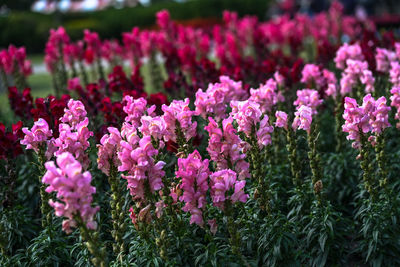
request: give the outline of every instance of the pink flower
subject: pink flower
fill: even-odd
[[[45,163],[47,171],[43,177],[41,182],[49,185],[46,189],[47,193],[57,192],[57,197],[59,201],[50,200],[49,203],[55,210],[56,217],[66,217],[62,225],[64,231],[68,233],[72,232],[71,227],[78,226],[73,216],[80,216],[88,229],[97,229],[97,223],[93,218],[99,209],[99,206],[93,207],[91,206],[93,199],[92,195],[96,192],[96,188],[91,185],[91,174],[87,171],[83,173],[81,164],[74,158],[72,154],[65,152],[58,156],[56,161],[58,166],[58,169],[53,161]]]
[[[314,83],[316,87],[316,89],[323,87],[325,83],[325,80],[320,69],[318,65],[312,64],[306,64],[303,69],[302,71],[302,75],[301,82],[308,85]]]
[[[94,134],[88,128],[89,121],[85,114],[87,114],[84,106],[81,101],[76,101],[71,99],[68,103],[68,106],[65,110],[64,116],[60,119],[63,123],[59,124],[59,137],[54,140],[54,145],[57,149],[54,155],[58,156],[65,152],[69,152],[82,164],[85,169],[89,166],[89,159],[86,151],[90,146],[88,139]]]
[[[122,178],[126,179],[128,183],[127,187],[130,191],[130,193],[135,199],[144,200],[144,181],[148,180],[150,187],[152,193],[161,189],[163,185],[161,178],[166,174],[162,169],[166,163],[162,161],[155,162],[154,156],[158,155],[158,150],[153,147],[150,136],[145,136],[139,141],[139,145],[137,145],[137,139],[134,137],[135,144],[124,140],[119,143],[121,147],[117,154],[121,164],[118,168],[119,172],[127,171],[129,175],[122,175]]]
[[[210,172],[208,167],[209,161],[206,159],[202,160],[199,153],[196,149],[193,153],[189,154],[187,158],[178,158],[178,171],[176,171],[176,177],[183,179],[180,187],[183,191],[183,195],[178,199],[186,203],[182,210],[186,212],[190,212],[192,215],[190,223],[195,223],[202,227],[204,223],[202,216],[202,211],[206,204],[206,195],[208,188],[208,179]]]
[[[246,182],[245,180],[237,180],[237,176],[235,172],[229,169],[219,171],[215,172],[210,176],[211,196],[214,206],[215,206],[223,210],[226,200],[230,200],[232,204],[236,203],[238,201],[245,203],[248,199],[248,195],[244,193],[244,189]],[[227,195],[227,191],[233,190],[232,196]]]
[[[334,60],[338,69],[345,69],[346,67],[347,61],[348,59],[359,60],[364,60],[364,56],[363,56],[361,47],[357,44],[351,45],[349,45],[346,43],[337,50],[335,59]]]
[[[64,111],[64,115],[61,119],[62,123],[67,123],[72,127],[73,127],[77,124],[82,121],[86,118],[87,113],[83,104],[81,101],[77,100],[70,99],[68,102],[67,107]]]
[[[34,126],[29,131],[28,128],[22,128],[22,132],[25,134],[24,139],[20,141],[21,144],[27,146],[26,149],[33,149],[37,154],[39,151],[39,147],[40,147],[49,141],[49,140],[52,136],[52,131],[49,127],[47,123],[44,119],[40,118],[38,121],[34,122]]]
[[[150,116],[152,116],[156,108],[155,105],[154,105],[149,108],[147,108],[147,102],[143,97],[136,99],[135,99],[131,96],[125,96],[124,99],[125,104],[123,108],[124,112],[128,115],[125,118],[125,122],[129,122],[136,128],[140,126],[140,120],[143,115],[145,115],[145,111]]]
[[[391,92],[392,96],[390,98],[391,102],[391,106],[395,107],[396,111],[395,118],[396,120],[400,120],[400,87],[396,86],[392,88],[390,92]],[[397,123],[396,126],[398,128],[400,128],[400,123]]]
[[[157,12],[156,16],[157,20],[157,24],[161,29],[166,30],[170,24],[171,23],[169,11],[164,9],[158,12]]]
[[[295,113],[295,117],[292,126],[294,130],[301,129],[305,130],[308,133],[310,133],[310,129],[312,121],[312,111],[311,107],[305,106],[306,105],[301,105]]]
[[[365,61],[361,61],[349,59],[347,61],[347,66],[345,70],[342,74],[342,77],[340,83],[341,89],[340,91],[342,95],[345,95],[351,93],[353,89],[359,82],[365,86],[365,92],[369,93],[374,91],[374,84],[375,80],[370,70],[368,70],[368,63]]]
[[[375,109],[372,113],[371,120],[372,132],[378,134],[380,134],[385,128],[390,127],[390,123],[388,121],[388,115],[391,109],[390,107],[386,105],[386,98],[383,96],[376,100],[375,105]]]
[[[279,102],[281,102],[284,100],[278,91],[277,87],[277,83],[272,79],[270,79],[263,85],[262,85],[257,89],[250,89],[250,96],[249,100],[260,105],[261,113],[270,112],[275,105]]]
[[[286,113],[282,111],[276,111],[275,115],[276,117],[276,119],[275,126],[281,128],[287,129],[287,113]]]
[[[160,117],[158,116],[154,117],[148,116],[142,116],[141,119],[141,124],[142,124],[139,128],[139,130],[142,134],[150,136],[158,140],[161,140],[165,134],[166,129],[166,125],[164,120]],[[161,145],[164,146],[164,144],[162,141]]]
[[[108,127],[107,129],[109,133],[104,135],[101,139],[99,144],[97,145],[98,151],[98,160],[97,158],[98,167],[101,171],[107,175],[109,175],[110,167],[110,162],[113,162],[114,167],[118,167],[121,164],[117,156],[117,152],[120,146],[121,138],[120,132],[116,128],[112,127]]]
[[[180,100],[173,100],[169,106],[162,104],[162,110],[164,111],[164,115],[162,117],[165,123],[166,127],[165,135],[164,137],[166,141],[172,140],[173,142],[177,141],[176,131],[177,127],[177,121],[179,124],[179,126],[185,138],[185,142],[187,142],[196,135],[197,122],[192,122],[192,116],[194,115],[194,111],[191,111],[189,107],[189,100],[187,97],[184,101]]]
[[[233,118],[235,119],[238,124],[238,130],[244,132],[249,137],[252,132],[252,130],[260,120],[262,113],[260,109],[260,105],[257,103],[250,100],[246,100],[244,101],[232,101],[231,104],[232,109],[231,113]]]
[[[194,103],[196,108],[194,113],[201,116],[205,119],[209,116],[214,116],[218,120],[222,119],[226,117],[226,110],[228,103],[234,100],[242,100],[247,97],[247,92],[243,88],[241,82],[236,82],[230,79],[226,76],[220,76],[220,83],[210,84],[205,92],[201,89],[198,90],[196,94],[196,98]]]
[[[393,86],[400,86],[400,66],[399,62],[391,62],[391,66],[389,76],[390,74],[390,82],[391,82]]]
[[[293,103],[296,107],[296,109],[300,109],[298,108],[303,105],[310,107],[312,110],[313,114],[317,114],[317,110],[318,106],[324,101],[320,99],[318,91],[310,89],[304,89],[302,90],[298,90],[297,93],[297,100]]]
[[[271,144],[271,135],[269,135],[273,132],[274,128],[271,126],[270,126],[268,121],[269,119],[267,115],[266,114],[262,120],[261,120],[259,128],[256,133],[257,140],[259,148],[262,149],[263,147],[268,145]]]
[[[382,48],[376,48],[376,53],[375,57],[376,61],[376,70],[382,72],[388,72],[390,68],[390,65],[391,63],[396,61],[397,60],[396,55],[396,53]]]

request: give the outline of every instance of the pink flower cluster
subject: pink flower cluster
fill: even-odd
[[[395,118],[396,120],[400,120],[400,87],[398,86],[396,86],[392,88],[390,92],[391,92],[392,96],[390,98],[391,102],[391,106],[393,106],[396,110]],[[397,123],[396,126],[398,128],[400,128],[400,123]]]
[[[282,94],[278,90],[277,83],[274,79],[270,79],[263,85],[262,85],[257,89],[250,89],[250,96],[249,100],[259,104],[262,113],[269,112],[270,112],[275,105],[279,102],[283,102],[284,98]]]
[[[190,223],[195,223],[200,226],[204,225],[202,210],[206,205],[206,196],[208,189],[208,178],[211,173],[208,167],[209,163],[208,159],[202,160],[200,153],[196,149],[193,153],[189,154],[187,158],[178,158],[178,169],[176,172],[176,177],[183,179],[180,187],[183,191],[183,195],[179,199],[180,201],[185,202],[185,206],[181,210],[192,213]]]
[[[70,99],[65,110],[64,116],[60,119],[62,122],[59,126],[59,137],[54,140],[54,145],[56,149],[55,156],[58,156],[65,152],[69,152],[82,164],[85,170],[89,165],[89,159],[86,150],[89,148],[90,144],[88,140],[92,135],[93,137],[93,132],[88,129],[89,120],[86,116],[86,111],[84,106],[81,101]]]
[[[97,223],[93,218],[99,209],[99,206],[93,207],[91,206],[93,199],[92,195],[96,193],[96,188],[91,185],[92,175],[87,171],[82,174],[82,165],[74,158],[72,154],[66,152],[59,155],[56,160],[57,163],[57,167],[53,161],[45,163],[47,171],[42,179],[42,183],[50,185],[46,189],[47,193],[57,192],[58,201],[49,200],[49,205],[55,209],[56,216],[61,217],[66,217],[62,224],[62,228],[66,233],[70,233],[72,227],[78,227],[74,217],[79,216],[85,224],[88,229],[97,229]]]
[[[233,171],[229,169],[225,169],[212,173],[210,177],[211,198],[213,202],[213,205],[223,210],[224,210],[226,201],[230,201],[233,204],[239,201],[245,203],[248,198],[248,194],[244,194],[244,188],[246,184],[246,180],[237,180],[237,174]],[[234,192],[230,195],[226,195],[230,191]]]
[[[388,116],[390,109],[386,104],[386,97],[380,97],[377,101],[369,94],[364,97],[362,106],[359,107],[355,99],[347,97],[345,99],[345,108],[343,116],[345,123],[342,127],[343,132],[348,132],[347,140],[354,140],[352,146],[355,148],[360,149],[361,145],[361,138],[360,133],[365,134],[371,132],[379,135],[385,128],[389,127]],[[369,139],[374,146],[375,137],[371,136]]]
[[[134,127],[138,128],[140,126],[141,118],[145,113],[146,111],[149,116],[152,116],[157,106],[153,105],[149,108],[147,106],[147,100],[142,97],[135,99],[131,96],[125,96],[124,99],[125,104],[123,108],[123,110],[127,115],[125,118],[125,122],[127,122],[131,123]]]
[[[376,70],[382,72],[389,72],[390,67],[391,63],[396,61],[397,59],[396,53],[392,51],[385,49],[381,48],[377,48],[376,51],[375,59],[376,61]]]
[[[217,123],[211,116],[209,119],[209,123],[204,130],[208,131],[210,139],[209,140],[207,150],[210,156],[211,160],[215,162],[217,170],[221,170],[230,168],[236,172],[240,180],[250,177],[249,168],[249,164],[245,160],[246,155],[244,152],[246,143],[242,141],[238,135],[236,130],[233,125],[233,117],[228,117],[222,121],[222,129],[219,128]]]
[[[187,142],[196,135],[197,122],[192,122],[192,117],[195,112],[190,110],[189,105],[189,98],[186,98],[184,101],[180,100],[173,100],[169,106],[163,104],[161,109],[165,112],[162,117],[164,121],[166,126],[166,130],[164,138],[167,141],[171,140],[175,143],[177,140],[176,132],[177,126],[177,121],[181,129]]]
[[[400,86],[400,63],[398,62],[391,62],[390,66],[391,66],[389,74],[390,80],[393,86],[398,87],[396,86]]]
[[[295,130],[300,129],[306,130],[309,135],[310,133],[313,111],[311,107],[305,105],[301,105],[297,110],[295,113],[295,117],[293,122],[291,127]]]
[[[365,85],[365,92],[368,93],[375,91],[374,86],[375,80],[371,72],[368,68],[368,63],[365,61],[361,61],[349,59],[347,61],[347,66],[341,77],[340,84],[341,89],[340,91],[341,95],[345,95],[351,93],[354,87],[359,83]]]
[[[271,143],[271,137],[270,135],[273,131],[273,127],[269,125],[268,121],[269,119],[266,114],[261,120],[262,114],[259,104],[250,100],[246,100],[244,101],[232,101],[231,104],[232,109],[231,116],[235,119],[238,124],[238,130],[246,134],[247,137],[249,137],[253,134],[255,134],[258,142],[259,147],[261,148]],[[260,124],[257,128],[258,122]]]
[[[338,69],[342,69],[342,70],[346,68],[348,63],[347,60],[350,59],[359,61],[363,61],[364,60],[364,56],[362,52],[362,50],[359,44],[355,44],[351,45],[345,43],[337,50],[335,59],[334,60]]]
[[[320,98],[318,91],[316,90],[308,89],[305,89],[301,90],[297,90],[296,95],[297,93],[297,98],[294,102],[295,107],[296,105],[296,109],[299,109],[303,105],[311,108],[313,114],[317,114],[317,110],[318,106],[324,101]]]
[[[286,129],[287,131],[287,113],[286,113],[282,111],[276,111],[275,116],[276,118],[275,127],[282,128]]]
[[[37,154],[39,151],[40,147],[48,143],[52,137],[52,130],[50,129],[48,124],[44,119],[40,118],[38,121],[34,122],[34,124],[30,131],[28,128],[22,128],[22,132],[25,134],[24,139],[19,142],[23,145],[26,145],[26,149],[33,149]]]
[[[303,69],[302,74],[301,82],[309,86],[315,86],[314,90],[315,89],[319,90],[324,88],[326,95],[331,96],[336,96],[336,86],[337,80],[334,73],[326,69],[322,69],[318,65],[312,64],[306,64]]]
[[[117,156],[117,152],[119,151],[120,143],[122,139],[120,133],[118,129],[113,127],[108,127],[107,129],[109,133],[104,135],[101,139],[99,144],[97,145],[98,151],[98,157],[97,161],[98,167],[101,171],[107,175],[109,175],[111,161],[116,168],[121,164]]]
[[[131,138],[128,134],[128,139],[120,141],[120,150],[117,154],[121,164],[117,169],[122,172],[127,171],[129,175],[122,175],[122,178],[126,179],[128,183],[127,187],[130,191],[130,193],[135,199],[144,200],[145,183],[148,182],[151,192],[159,191],[163,186],[161,178],[166,174],[162,169],[166,163],[160,160],[156,163],[153,157],[158,155],[158,150],[153,147],[150,136],[144,136],[139,142],[139,136],[132,134]]]
[[[221,76],[219,83],[210,84],[205,92],[201,89],[198,90],[196,94],[196,98],[194,103],[196,108],[195,110],[195,114],[207,119],[207,116],[213,116],[217,121],[226,117],[226,112],[227,104],[233,100],[242,100],[248,97],[247,91],[242,88],[242,82],[236,82],[232,80],[226,76]]]

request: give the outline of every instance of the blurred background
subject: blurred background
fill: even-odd
[[[259,20],[266,20],[284,14],[291,16],[299,12],[311,15],[328,9],[333,0],[0,0],[0,50],[12,44],[18,47],[24,46],[27,52],[33,68],[33,75],[29,76],[28,81],[34,97],[46,95],[52,91],[51,75],[46,71],[44,60],[44,48],[49,35],[49,30],[61,25],[65,28],[72,40],[82,39],[84,29],[88,29],[98,32],[101,39],[121,39],[122,32],[130,32],[134,26],[147,29],[155,29],[155,14],[162,9],[168,9],[172,19],[181,24],[211,29],[213,25],[222,23],[222,14],[224,10],[236,11],[240,16],[249,15],[257,16]],[[399,28],[400,22],[400,0],[340,0],[344,7],[346,14],[353,14],[361,18],[368,17],[374,21],[378,29],[383,28]],[[5,93],[5,88],[0,88],[0,106],[7,106],[7,97]],[[145,80],[148,75],[144,75]]]
[[[295,14],[295,12],[303,12],[311,15],[327,9],[330,4],[330,0],[30,0],[29,0],[0,0],[0,48],[6,47],[11,43],[17,46],[25,46],[29,54],[43,53],[44,46],[48,37],[49,29],[63,24],[72,39],[82,38],[82,30],[87,28],[98,32],[102,38],[120,38],[122,32],[131,30],[133,26],[139,26],[143,28],[152,28],[155,23],[155,13],[162,9],[169,9],[172,18],[180,23],[206,27],[220,22],[223,9],[236,11],[241,15],[256,15],[261,21],[283,13]],[[355,14],[359,16],[372,16],[378,27],[395,27],[400,25],[400,0],[341,0],[347,14]]]

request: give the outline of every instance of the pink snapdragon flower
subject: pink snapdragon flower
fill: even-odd
[[[365,61],[361,61],[349,59],[347,62],[347,66],[345,70],[342,74],[342,77],[340,81],[341,91],[340,89],[341,95],[345,95],[351,93],[353,89],[359,82],[365,86],[365,93],[369,93],[374,91],[374,84],[375,80],[371,72],[368,68],[368,63]]]
[[[386,105],[386,98],[382,96],[375,101],[375,106],[373,111],[372,112],[371,120],[372,132],[377,134],[377,135],[381,134],[383,130],[389,127],[390,127],[390,123],[388,121],[389,117],[389,113],[391,109],[390,107]]]
[[[275,105],[279,102],[285,101],[284,100],[284,98],[282,94],[278,90],[277,84],[274,79],[270,79],[263,85],[262,85],[257,89],[250,89],[250,96],[249,100],[260,105],[261,113],[270,112]]]
[[[225,207],[225,201],[229,201],[233,204],[239,201],[244,203],[248,200],[248,195],[244,193],[244,189],[246,182],[245,180],[237,180],[237,174],[233,171],[229,169],[225,169],[212,173],[210,177],[211,197],[214,206],[218,207],[223,211]],[[227,192],[231,190],[233,191],[232,195],[228,195]]]
[[[62,123],[67,123],[72,127],[76,126],[79,123],[83,121],[86,117],[87,113],[85,108],[82,102],[78,100],[76,100],[70,99],[67,104],[67,108],[64,111],[64,116],[60,119]]]
[[[98,167],[101,171],[107,175],[109,175],[111,161],[116,168],[121,164],[117,156],[117,153],[119,150],[121,140],[121,135],[118,129],[113,127],[108,127],[107,129],[109,133],[104,135],[101,139],[99,144],[97,145],[98,151],[98,157],[97,161]]]
[[[346,96],[344,106],[344,111],[343,118],[345,119],[345,123],[342,127],[343,132],[348,132],[347,140],[355,140],[352,144],[352,148],[360,149],[361,145],[360,141],[361,139],[360,134],[360,130],[362,130],[364,134],[370,130],[369,123],[369,118],[364,115],[363,109],[359,107],[355,99]]]
[[[396,86],[392,88],[390,92],[391,92],[392,96],[390,98],[391,102],[391,106],[392,106],[396,109],[395,118],[396,120],[400,120],[400,87],[398,86]],[[400,128],[400,124],[399,121],[396,125],[397,128]]]
[[[375,57],[376,61],[376,70],[382,72],[389,72],[390,66],[391,63],[396,61],[397,59],[396,53],[392,51],[390,51],[386,49],[380,48],[376,48],[376,53]]]
[[[71,99],[68,103],[68,106],[65,110],[64,116],[60,119],[63,123],[59,123],[59,137],[54,140],[54,147],[57,149],[53,155],[58,156],[65,152],[69,152],[82,164],[85,169],[89,166],[89,159],[86,151],[90,146],[88,139],[93,136],[93,132],[88,129],[89,120],[86,116],[86,111],[84,106],[81,101],[76,101]]]
[[[337,50],[335,59],[334,60],[338,69],[345,69],[348,63],[347,60],[349,59],[362,61],[364,58],[362,51],[362,50],[359,44],[349,45],[345,43]]]
[[[130,191],[130,193],[135,199],[144,200],[144,188],[146,180],[149,184],[151,192],[159,191],[163,186],[161,178],[166,174],[162,169],[166,163],[162,161],[155,162],[154,156],[158,155],[158,150],[153,147],[150,136],[144,136],[139,142],[139,146],[135,143],[130,143],[124,140],[120,142],[121,149],[118,153],[118,157],[122,164],[117,169],[122,172],[127,171],[129,175],[122,175],[122,178],[126,179],[128,183],[127,187]]]
[[[195,223],[202,227],[204,223],[202,215],[202,210],[206,205],[206,196],[208,188],[208,178],[211,173],[208,167],[209,163],[208,159],[202,160],[199,152],[196,149],[193,153],[189,154],[187,158],[178,158],[178,169],[176,172],[176,177],[183,179],[180,187],[183,191],[183,195],[179,199],[180,201],[185,202],[185,206],[181,209],[192,214],[190,224]]]
[[[228,117],[222,121],[222,129],[220,129],[216,121],[210,117],[209,122],[205,129],[209,134],[210,138],[208,144],[207,150],[212,161],[216,163],[217,170],[232,168],[237,173],[240,180],[250,177],[249,168],[249,164],[245,160],[246,155],[245,150],[246,143],[242,141],[238,135],[236,130],[233,125],[233,117]]]
[[[314,64],[306,64],[303,69],[301,74],[302,74],[301,82],[308,85],[314,82],[316,87],[316,88],[320,88],[324,86],[325,82],[325,80],[323,76],[319,66]]]
[[[124,104],[123,110],[127,115],[125,118],[125,122],[127,122],[131,123],[134,127],[138,128],[140,125],[141,119],[144,114],[145,116],[146,111],[149,116],[153,116],[156,108],[155,104],[148,108],[147,105],[147,101],[143,97],[136,99],[135,99],[131,96],[126,95],[124,98],[125,106]]]
[[[297,98],[294,104],[296,107],[296,109],[299,109],[302,105],[310,107],[312,110],[313,114],[317,114],[317,110],[318,106],[324,101],[320,99],[319,94],[317,90],[308,89],[304,89],[302,90],[298,90],[297,93]]]
[[[247,136],[251,136],[252,130],[260,120],[262,113],[260,109],[260,105],[254,101],[248,100],[243,101],[232,101],[230,105],[232,109],[231,114],[238,124],[238,130],[244,132]]]
[[[58,168],[53,161],[45,163],[47,171],[42,179],[42,183],[50,185],[46,189],[47,193],[57,192],[58,201],[49,200],[49,205],[55,209],[55,215],[59,217],[66,217],[62,224],[62,229],[67,233],[71,233],[71,228],[78,226],[74,217],[79,216],[85,224],[88,229],[97,229],[97,224],[94,218],[95,215],[99,209],[100,206],[92,207],[92,203],[93,199],[92,195],[96,193],[96,188],[91,185],[92,175],[87,171],[82,174],[82,165],[74,158],[72,154],[65,152],[58,156],[56,160]]]
[[[164,120],[159,116],[154,117],[148,116],[142,116],[141,119],[141,127],[140,125],[139,130],[142,134],[146,135],[151,136],[157,140],[162,140],[163,136],[165,135],[166,129],[166,125]],[[161,141],[159,146],[163,147],[164,143]]]
[[[313,111],[311,107],[303,105],[301,105],[297,110],[295,113],[295,117],[293,122],[291,127],[295,130],[300,129],[306,130],[309,135],[310,133]]]
[[[49,126],[45,119],[39,118],[39,120],[35,122],[33,126],[30,131],[28,128],[22,128],[22,132],[25,134],[24,139],[19,142],[23,145],[26,145],[26,149],[32,149],[37,153],[39,152],[39,148],[43,145],[49,142],[52,136],[52,131],[53,130],[49,129]]]
[[[276,111],[275,115],[276,117],[276,119],[275,126],[279,128],[283,128],[287,130],[287,113],[286,113],[282,111]]]
[[[173,142],[177,142],[176,130],[177,128],[177,121],[179,124],[179,126],[183,133],[186,142],[188,141],[196,135],[197,122],[192,122],[192,116],[194,115],[194,111],[191,111],[189,107],[189,98],[186,98],[184,101],[180,100],[173,100],[169,106],[162,104],[162,110],[164,111],[164,115],[162,117],[165,123],[166,127],[165,135],[164,137],[166,141],[172,140]]]
[[[400,86],[400,63],[398,62],[391,62],[391,66],[389,74],[390,78],[390,82],[391,82],[393,86],[398,87],[396,86]]]
[[[242,82],[236,82],[232,80],[226,76],[221,76],[219,83],[210,84],[205,92],[200,88],[196,93],[196,98],[194,103],[196,108],[194,113],[201,116],[205,119],[209,116],[214,116],[218,120],[222,119],[226,117],[226,111],[228,103],[234,100],[244,100],[248,96],[247,92],[242,88]]]

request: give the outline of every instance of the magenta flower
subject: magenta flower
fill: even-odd
[[[121,164],[117,156],[117,152],[119,151],[120,143],[122,139],[120,133],[117,128],[112,127],[108,127],[107,129],[109,133],[104,135],[101,139],[99,144],[97,145],[98,151],[98,157],[97,161],[98,167],[101,171],[107,175],[109,175],[110,167],[110,163],[111,161],[116,168]]]
[[[208,167],[209,163],[208,159],[202,160],[201,156],[196,149],[193,153],[189,154],[187,158],[178,158],[178,171],[176,171],[176,177],[183,179],[180,187],[183,191],[183,195],[179,199],[180,201],[185,202],[185,206],[181,209],[186,212],[190,212],[192,216],[191,217],[190,223],[195,223],[202,227],[204,223],[202,216],[202,211],[206,204],[206,196],[208,188],[208,178],[211,172],[210,172]]]
[[[386,49],[380,48],[376,48],[376,53],[375,57],[376,63],[376,70],[382,72],[389,72],[390,66],[391,63],[396,61],[397,59],[396,53],[392,51],[390,51]]]
[[[166,129],[166,125],[164,120],[159,116],[154,117],[148,116],[142,116],[141,119],[141,126],[139,127],[139,131],[144,135],[146,135],[151,136],[157,140],[162,140],[165,134]],[[163,142],[160,143],[161,147],[165,146]]]
[[[400,66],[399,62],[391,62],[391,66],[389,75],[390,77],[390,82],[391,82],[393,86],[400,86]]]
[[[237,180],[237,176],[235,172],[229,169],[218,171],[211,174],[210,178],[211,196],[213,203],[213,205],[223,210],[225,206],[225,201],[228,200],[233,204],[239,201],[244,203],[248,200],[248,195],[244,193],[244,189],[246,182],[245,180]],[[232,191],[234,192],[230,195],[228,195],[228,191]]]
[[[38,121],[34,122],[34,124],[30,131],[28,128],[22,128],[22,132],[25,134],[24,139],[19,142],[23,145],[26,145],[26,149],[32,149],[37,153],[39,152],[39,148],[43,145],[49,142],[52,136],[52,131],[47,123],[44,119],[40,118]]]
[[[54,140],[54,145],[57,149],[54,155],[58,156],[65,152],[69,152],[82,164],[85,169],[89,166],[89,159],[86,151],[90,146],[88,139],[94,134],[88,128],[89,121],[85,114],[87,114],[84,106],[81,101],[76,101],[71,99],[68,103],[68,106],[65,110],[64,116],[60,119],[63,123],[59,124],[59,137]]]
[[[72,227],[77,227],[77,223],[75,220],[74,216],[79,216],[85,224],[88,229],[97,229],[97,223],[93,218],[99,209],[99,206],[91,207],[93,199],[92,195],[96,193],[96,188],[91,185],[92,176],[88,171],[82,173],[82,165],[74,158],[72,154],[65,152],[58,156],[56,160],[58,167],[58,169],[53,161],[45,163],[47,171],[43,177],[41,182],[49,185],[46,189],[47,193],[57,192],[58,201],[49,200],[49,205],[55,209],[55,215],[59,217],[66,217],[62,224],[62,227],[65,232],[70,233]]]
[[[246,155],[245,153],[245,147],[247,143],[243,142],[237,134],[237,132],[233,125],[233,118],[229,117],[222,122],[222,129],[219,128],[215,120],[210,117],[209,122],[205,129],[209,134],[209,140],[207,150],[210,156],[211,160],[215,162],[217,170],[221,170],[231,168],[237,173],[240,180],[250,177],[249,168],[249,164],[245,160]]]
[[[186,98],[184,101],[180,100],[173,100],[169,106],[162,104],[162,110],[164,111],[164,115],[162,117],[165,123],[166,127],[165,135],[164,137],[166,141],[172,140],[173,142],[177,142],[177,138],[176,133],[177,126],[176,122],[178,122],[181,129],[184,135],[186,143],[188,141],[196,135],[197,122],[192,122],[192,116],[194,115],[194,111],[191,111],[189,107],[189,98]]]
[[[235,119],[238,124],[238,130],[244,132],[247,136],[251,136],[252,130],[260,120],[262,113],[260,109],[260,105],[257,103],[250,100],[246,100],[244,101],[232,101],[231,104],[232,109],[231,113],[233,118]]]
[[[143,97],[136,99],[135,99],[131,96],[125,96],[124,99],[125,104],[123,108],[123,110],[127,115],[125,118],[125,122],[127,122],[131,123],[134,127],[138,128],[140,125],[140,121],[142,116],[147,112],[147,115],[152,116],[157,106],[153,105],[149,108],[147,108],[147,101]]]
[[[393,106],[396,110],[395,118],[396,120],[400,120],[400,87],[396,86],[392,88],[390,92],[391,92],[392,96],[390,98],[391,102],[391,106]],[[398,128],[400,128],[400,123],[397,123],[396,126]]]
[[[312,111],[311,107],[305,106],[306,105],[301,105],[295,113],[295,117],[293,122],[292,127],[294,130],[301,129],[305,130],[309,135],[310,133],[311,126],[312,120]]]
[[[205,119],[209,116],[213,116],[217,121],[226,117],[226,110],[228,103],[234,100],[242,100],[247,98],[248,94],[243,88],[241,82],[236,82],[230,79],[226,76],[220,76],[220,83],[210,84],[205,92],[201,89],[198,90],[196,94],[196,98],[194,103],[196,108],[194,113],[201,116]]]
[[[264,85],[262,85],[257,89],[250,89],[250,96],[249,100],[260,105],[261,113],[270,112],[275,105],[279,102],[285,101],[284,100],[284,99],[280,92],[278,92],[277,84],[273,79],[269,79]]]
[[[364,60],[364,58],[361,47],[357,44],[351,45],[347,45],[349,44],[345,43],[337,50],[335,59],[334,60],[338,69],[345,69],[347,64],[347,60],[349,59],[356,60],[360,60],[360,61]]]
[[[118,169],[120,172],[127,171],[129,175],[122,175],[122,178],[126,179],[128,183],[127,187],[130,191],[130,193],[135,199],[144,200],[144,190],[145,182],[148,182],[152,193],[161,189],[163,185],[161,178],[166,174],[162,169],[165,164],[162,160],[156,163],[153,157],[158,154],[158,150],[153,147],[150,136],[144,136],[139,142],[138,147],[136,143],[131,143],[124,140],[120,142],[121,149],[118,152],[118,157],[121,163]]]
[[[275,125],[276,127],[283,128],[287,130],[287,113],[286,113],[282,111],[276,111],[275,116],[276,116],[276,120]]]
[[[323,101],[324,100],[320,99],[318,91],[310,89],[304,89],[302,90],[298,90],[297,93],[297,99],[294,103],[294,104],[298,110],[301,105],[310,107],[312,109],[312,113],[315,114],[317,113],[317,109],[318,107]]]
[[[373,112],[372,113],[371,120],[372,132],[377,134],[379,135],[385,128],[390,127],[390,123],[388,121],[389,116],[388,115],[391,109],[390,107],[386,105],[386,98],[382,96],[383,97],[381,97],[375,101],[375,108]]]

